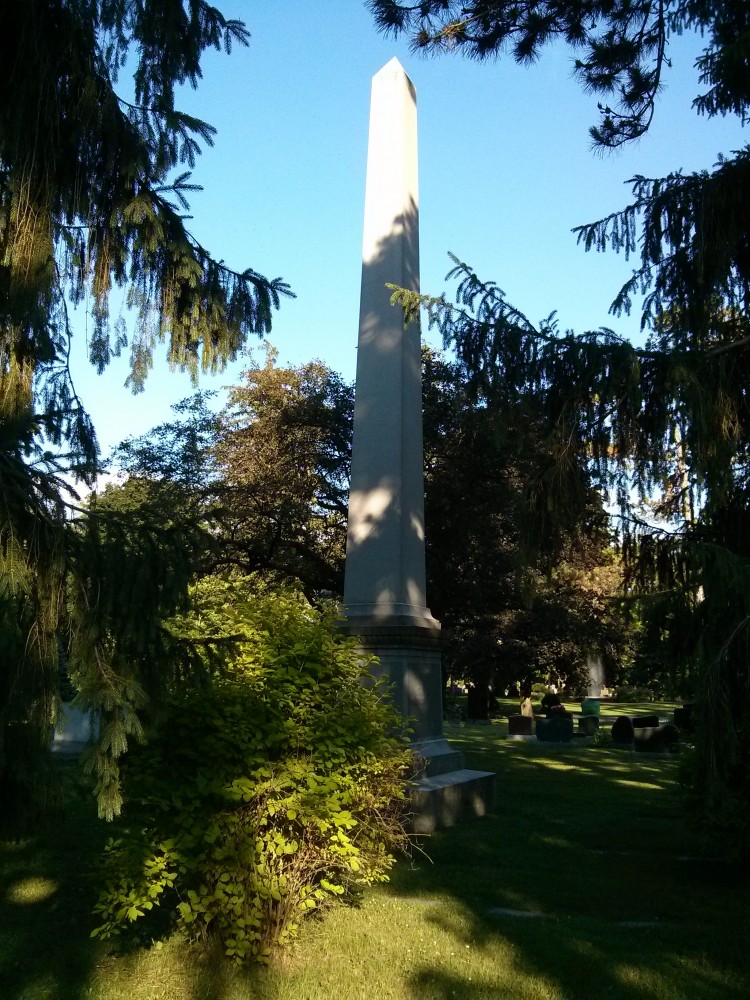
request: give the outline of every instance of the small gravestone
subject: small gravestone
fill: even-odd
[[[525,697],[520,704],[520,714],[533,720],[533,708],[531,700],[529,697]]]
[[[634,728],[632,719],[626,716],[621,716],[615,720],[612,726],[611,735],[613,743],[629,746],[633,744],[634,734]]]
[[[578,729],[579,735],[590,737],[596,735],[599,728],[600,720],[598,716],[590,715],[585,715],[578,719]]]
[[[536,721],[536,736],[539,741],[556,743],[567,742],[573,739],[574,733],[573,718],[565,714],[560,714],[545,718],[541,718]]]
[[[480,721],[485,722],[489,721],[489,701],[490,693],[486,684],[469,685],[467,696],[467,718],[475,722]]]
[[[645,728],[654,728],[660,726],[660,720],[657,714],[650,715],[638,716],[632,718],[632,721],[634,729]]]
[[[634,730],[634,749],[639,752],[666,752],[679,742],[679,732],[676,726],[670,723],[666,723],[655,727],[640,727]]]
[[[601,702],[599,698],[588,697],[581,700],[581,711],[583,716],[594,716],[598,717],[600,713],[600,708]]]
[[[541,705],[547,716],[549,717],[554,710],[562,708],[560,696],[556,693],[548,692],[541,698]]]
[[[533,718],[522,715],[512,715],[508,717],[508,736],[529,736],[533,735]]]

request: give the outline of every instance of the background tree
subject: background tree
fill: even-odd
[[[113,453],[113,464],[128,476],[123,484],[108,488],[103,497],[120,505],[130,502],[161,510],[164,520],[203,526],[208,547],[197,574],[232,570],[299,582],[310,597],[342,592],[354,390],[326,365],[317,361],[296,367],[275,367],[276,352],[269,347],[265,366],[243,372],[243,382],[230,390],[228,405],[217,415],[210,410],[205,394],[194,397],[173,408],[178,418],[139,438],[125,441]]]
[[[218,262],[193,238],[185,225],[189,172],[202,143],[211,143],[213,128],[175,108],[176,87],[198,82],[203,51],[247,43],[247,30],[202,0],[66,0],[30,0],[5,5],[0,53],[0,531],[2,632],[18,639],[0,667],[0,791],[19,790],[17,775],[25,768],[19,743],[45,745],[51,715],[62,609],[66,605],[83,615],[71,633],[70,663],[83,688],[108,702],[111,721],[127,712],[134,691],[115,646],[129,627],[153,636],[155,618],[181,599],[176,568],[168,588],[157,576],[158,562],[143,570],[160,546],[140,528],[141,545],[128,548],[128,559],[106,559],[102,519],[70,525],[71,495],[58,475],[63,470],[90,482],[98,469],[95,431],[72,382],[68,362],[72,331],[67,304],[91,300],[94,328],[89,355],[99,371],[128,343],[123,325],[109,323],[109,300],[113,288],[127,289],[126,302],[136,318],[131,347],[131,384],[136,391],[149,371],[155,344],[166,341],[169,363],[193,372],[218,369],[237,354],[248,335],[265,333],[286,286],[249,268],[237,272]],[[131,618],[123,601],[135,592],[130,577],[140,581],[144,618]],[[109,765],[123,748],[124,730],[110,744]],[[132,82],[118,92],[118,76],[127,64]],[[116,782],[106,781],[113,795],[105,812],[116,802]],[[175,550],[169,565],[185,564]],[[17,796],[8,794],[6,816]]]
[[[474,715],[488,712],[489,690],[554,677],[575,684],[590,652],[604,658],[611,676],[624,648],[626,632],[607,591],[591,583],[607,554],[608,531],[600,500],[586,480],[584,459],[571,467],[583,507],[549,511],[542,475],[553,469],[540,422],[536,424],[530,398],[497,413],[468,392],[464,370],[427,348],[423,353],[428,593],[432,610],[441,619],[447,643],[446,670],[472,682]],[[277,368],[270,350],[265,366],[246,371],[243,382],[230,391],[230,404],[217,418],[200,409],[200,399],[181,405],[180,420],[119,447],[115,460],[131,476],[123,486],[106,491],[105,498],[119,494],[163,506],[171,491],[184,483],[193,499],[181,510],[197,512],[211,542],[201,574],[210,570],[256,572],[277,580],[298,580],[310,596],[342,593],[353,404],[353,389],[318,361],[298,367]],[[207,431],[197,455],[199,470],[188,476],[179,470],[183,454],[193,468],[192,442],[202,437],[200,427]],[[179,508],[166,506],[170,522]]]
[[[265,366],[244,373],[244,382],[230,390],[214,452],[222,484],[222,522],[230,540],[224,555],[225,562],[277,573],[283,577],[300,579],[308,595],[342,593],[353,415],[353,389],[325,365],[316,361],[294,368],[276,368],[273,351],[269,350]]]
[[[612,682],[629,652],[629,632],[614,593],[622,578],[609,550],[610,530],[600,496],[589,481],[584,452],[568,464],[569,491],[577,503],[551,505],[554,459],[549,450],[549,433],[531,395],[488,406],[487,399],[470,391],[467,374],[460,364],[425,350],[424,363],[427,570],[431,611],[441,620],[446,641],[445,668],[455,677],[470,681],[470,716],[485,718],[490,706],[490,688],[497,692],[552,680],[577,692],[587,688],[586,662],[589,655],[601,659]]]

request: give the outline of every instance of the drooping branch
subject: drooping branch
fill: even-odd
[[[692,28],[702,31],[720,18],[702,5],[687,5],[674,0],[633,0],[570,2],[486,2],[466,3],[455,0],[430,0],[412,5],[392,0],[370,0],[368,5],[379,28],[386,33],[408,33],[414,50],[432,54],[457,52],[478,60],[500,57],[507,52],[520,65],[536,62],[544,46],[563,39],[575,54],[574,70],[584,90],[610,99],[598,105],[601,120],[590,131],[596,145],[612,149],[643,135],[651,124],[665,66],[669,65],[668,44],[670,34]]]

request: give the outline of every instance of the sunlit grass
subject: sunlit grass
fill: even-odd
[[[237,969],[217,954],[205,955],[174,937],[159,946],[114,956],[88,937],[93,888],[83,877],[103,830],[84,806],[42,837],[0,851],[0,997],[27,1000],[312,1000],[451,1000],[516,997],[526,1000],[573,1000],[604,997],[697,1000],[750,995],[750,976],[742,930],[746,921],[748,885],[735,870],[707,859],[685,813],[677,783],[678,759],[667,757],[655,759],[607,748],[574,746],[554,753],[504,739],[501,725],[449,729],[449,737],[466,753],[469,766],[493,769],[498,775],[498,810],[492,815],[434,835],[412,859],[398,864],[391,883],[367,894],[359,907],[338,910],[304,929],[296,947],[268,968]]]
[[[58,886],[56,882],[48,878],[36,877],[26,877],[11,885],[7,891],[7,899],[9,903],[22,905],[38,903],[47,899],[57,891]]]
[[[663,790],[663,785],[642,781],[636,781],[620,778],[616,778],[615,781],[620,787],[634,787],[644,789]]]
[[[662,700],[650,702],[621,702],[606,698],[600,700],[600,715],[610,719],[619,716],[659,715],[662,721],[671,720],[675,708],[679,703]],[[496,700],[500,717],[518,713],[520,702],[518,698],[502,698]],[[562,704],[567,711],[577,714],[581,712],[581,699],[575,700],[564,700]],[[536,712],[541,711],[538,699],[533,699],[533,705]],[[503,718],[494,718],[492,724],[504,724]],[[465,706],[465,698],[459,697],[458,701]]]

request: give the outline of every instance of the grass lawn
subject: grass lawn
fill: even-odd
[[[205,959],[174,938],[159,947],[114,956],[88,938],[93,890],[85,878],[104,828],[91,820],[88,805],[81,802],[66,819],[27,842],[0,844],[0,999],[101,998],[204,1000],[334,1000],[396,998],[410,1000],[478,1000],[482,998],[636,998],[688,1000],[750,996],[750,961],[747,943],[748,880],[728,865],[705,857],[682,806],[676,780],[677,758],[634,754],[592,746],[557,750],[505,740],[503,725],[447,728],[446,736],[467,754],[468,765],[497,772],[498,806],[495,814],[434,835],[424,844],[425,854],[399,864],[389,884],[368,894],[360,908],[339,910],[305,929],[295,951],[268,969],[237,970],[219,958]]]
[[[613,719],[617,716],[659,715],[662,722],[672,721],[675,703],[671,701],[633,702],[619,702],[608,698],[600,699],[600,714],[603,719]],[[520,698],[500,698],[496,699],[499,716],[507,717],[512,714],[518,714],[520,707]],[[581,699],[577,700],[567,700],[562,703],[565,709],[579,715],[581,711]],[[458,696],[453,699],[462,709],[465,717],[467,704],[467,696]],[[535,713],[543,715],[539,699],[533,698],[532,702]]]

